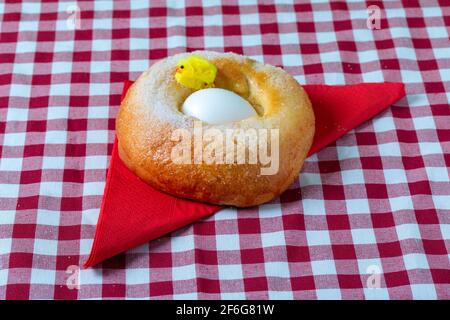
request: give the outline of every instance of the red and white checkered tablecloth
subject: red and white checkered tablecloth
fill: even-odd
[[[145,1],[46,2],[7,1],[0,6],[0,299],[186,298],[243,299],[450,299],[450,107],[450,1],[322,1],[292,3],[288,1],[199,1],[181,1],[152,1],[150,8]],[[383,113],[354,130],[306,161],[301,177],[276,201],[250,209],[225,209],[213,216],[127,252],[92,269],[78,270],[90,251],[100,206],[109,158],[114,140],[114,121],[124,80],[134,79],[153,62],[169,55],[195,49],[206,49],[241,53],[284,68],[302,83],[351,84],[361,82],[396,81],[405,83],[408,95]],[[369,29],[366,22],[376,22],[376,11],[367,12],[368,5],[378,5],[381,14],[380,29]]]

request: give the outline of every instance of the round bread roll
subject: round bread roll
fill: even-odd
[[[232,53],[220,53],[204,51],[178,54],[159,61],[146,70],[129,89],[121,105],[116,121],[119,155],[128,168],[153,187],[176,196],[214,204],[247,207],[267,202],[284,192],[298,175],[312,143],[315,127],[313,110],[307,94],[294,78],[280,68],[258,62],[250,58]],[[184,102],[195,91],[176,82],[177,63],[191,55],[202,57],[218,68],[213,87],[233,92],[249,102],[256,111],[253,116],[237,121],[215,124],[204,122],[182,112]],[[192,153],[180,152],[180,144],[191,147]],[[213,108],[219,102],[211,99],[208,103]],[[213,133],[206,139],[204,132]],[[197,139],[195,134],[200,135],[204,139]]]

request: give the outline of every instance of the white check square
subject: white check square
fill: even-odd
[[[18,184],[0,184],[0,198],[18,198],[20,185]]]
[[[63,119],[67,119],[68,117],[69,111],[69,107],[56,107],[50,106],[52,107],[48,107],[47,118],[48,120]]]
[[[35,41],[18,41],[16,44],[16,51],[15,49],[16,54],[19,53],[31,53],[36,51],[36,45],[37,45]]]
[[[36,254],[47,255],[56,256],[57,254],[58,241],[56,240],[52,240],[42,239],[36,238],[34,242],[34,248],[33,253]]]
[[[148,39],[132,38],[130,38],[130,50],[149,50],[150,46],[150,43]]]
[[[450,80],[450,69],[439,69],[441,80],[443,82],[449,82]]]
[[[222,209],[216,213],[215,212],[214,219],[217,220],[232,220],[237,219],[237,212],[236,208],[228,207],[223,209]]]
[[[326,43],[335,43],[336,41],[336,36],[335,32],[318,32],[316,33],[317,43],[321,44]]]
[[[221,251],[232,250],[239,250],[240,248],[240,239],[238,234],[218,234],[220,235],[216,235],[216,242],[217,250],[223,250]]]
[[[450,224],[446,224],[442,223],[440,225],[441,232],[444,240],[450,240]],[[1,222],[1,218],[0,220]]]
[[[70,41],[65,41],[59,40],[54,42],[54,46],[53,50],[55,53],[62,52],[72,52],[74,48],[74,41],[68,40]]]
[[[297,54],[286,54],[282,55],[282,62],[285,67],[294,66],[301,66],[303,62],[302,61],[301,55]]]
[[[186,24],[186,20],[184,16],[171,16],[167,18],[167,28],[169,28],[175,26],[185,26]]]
[[[45,136],[45,143],[48,144],[65,144],[67,140],[67,131],[57,130],[59,131],[46,131]]]
[[[214,14],[216,15],[207,15],[203,16],[203,24],[205,27],[208,26],[218,26],[222,25],[222,15],[218,14]],[[185,38],[184,36],[183,38]]]
[[[403,196],[399,197],[390,197],[389,200],[392,211],[408,210],[412,210],[414,209],[414,205],[413,205],[411,196]]]
[[[103,182],[85,182],[83,185],[83,196],[100,195],[102,195],[104,192],[105,182],[101,181]]]
[[[308,244],[312,246],[317,245],[329,245],[331,244],[329,232],[328,230],[307,230],[306,233],[307,240]]]
[[[389,28],[389,32],[390,31],[393,38],[411,38],[411,36],[408,28],[404,27],[392,27],[394,28]],[[402,58],[400,55],[399,58]]]
[[[14,74],[29,75],[29,76],[33,75],[34,71],[34,63],[14,63],[13,68],[13,72]]]
[[[42,209],[38,209],[37,212],[37,219],[36,223],[40,225],[59,226],[60,220],[60,215],[59,211],[54,211]]]
[[[31,283],[34,284],[40,284],[55,285],[56,277],[56,270],[46,269],[32,268],[31,273]]]
[[[146,284],[150,282],[150,274],[151,270],[147,268],[125,268],[126,283],[127,285],[131,285]]]
[[[186,37],[182,36],[177,36],[173,35],[175,36],[168,36],[167,39],[167,46],[170,50],[171,49],[182,47],[186,47]]]
[[[33,20],[35,21],[20,21],[19,26],[19,32],[27,31],[31,31],[36,32],[39,30],[39,21],[37,20]]]
[[[277,20],[282,23],[289,23],[296,22],[297,20],[297,18],[295,12],[277,12]]]
[[[64,83],[62,84],[52,84],[50,87],[50,95],[53,96],[70,96],[70,84]]]
[[[261,37],[261,35],[257,34],[255,35],[242,35],[242,42],[245,43],[246,46],[260,46],[262,42]]]
[[[395,47],[395,49],[397,57],[402,58],[407,57],[414,60],[416,59],[416,51],[412,48],[410,48],[401,46],[399,47]]]
[[[347,209],[347,213],[350,214],[365,214],[370,213],[370,208],[367,199],[346,199],[345,201]]]
[[[146,9],[150,6],[149,5],[147,2],[143,1],[131,1],[130,4],[131,11],[132,10]]]
[[[403,256],[404,263],[407,270],[420,269],[429,269],[429,265],[425,254],[415,253],[410,253],[412,254],[407,254]]]
[[[351,231],[354,244],[376,244],[376,238],[373,229],[352,229]]]
[[[384,80],[384,76],[381,70],[375,70],[377,71],[367,72],[363,73],[362,75],[364,82],[383,82]]]
[[[107,1],[95,1],[94,4],[94,12],[99,11],[112,11],[113,9],[113,2]]]
[[[403,9],[399,8],[390,8],[386,10],[385,11],[386,17],[389,18],[398,18],[405,17],[405,12]]]
[[[30,97],[31,89],[31,85],[26,84],[22,84],[12,83],[10,89],[10,96],[19,97]]]
[[[340,85],[345,84],[345,79],[343,74],[341,73],[332,73],[326,72],[328,73],[324,73],[324,75],[325,83],[331,85]]]
[[[432,50],[436,59],[446,59],[450,58],[450,53],[448,49],[449,48],[432,48]]]
[[[333,260],[320,260],[316,261],[311,261],[311,264],[312,272],[315,276],[318,275],[334,275],[337,273],[335,263]]]
[[[355,39],[356,39],[360,41],[372,41],[374,40],[373,35],[373,31],[367,28],[366,24],[364,24],[364,28],[358,29],[353,29],[354,40]]]
[[[228,265],[224,264],[219,264],[218,267],[219,275],[219,279],[224,280],[228,280],[243,279],[243,276],[242,265],[236,264],[232,264]]]
[[[378,144],[378,148],[381,156],[401,156],[401,152],[399,143],[397,142],[394,142],[390,143]]]
[[[11,250],[12,239],[10,238],[0,238],[0,255],[5,254],[10,254]],[[4,213],[0,213],[1,216]],[[0,221],[1,223],[1,219]]]
[[[436,209],[438,209],[445,210],[450,209],[450,196],[442,195],[432,195],[432,198]]]
[[[107,167],[107,157],[105,156],[86,156],[85,161],[85,168],[86,170],[93,169],[106,169]]]
[[[358,146],[337,146],[337,148],[339,160],[352,159],[359,158],[360,156]]]
[[[419,228],[417,224],[402,224],[400,225],[396,225],[396,229],[398,238],[401,242],[401,240],[412,239],[421,239],[421,236]]]
[[[80,285],[90,285],[101,284],[103,283],[102,270],[91,268],[87,268],[89,269],[80,269],[79,274],[79,281]]]
[[[303,172],[299,177],[301,187],[312,185],[321,185],[321,178],[320,174],[316,173]]]
[[[320,300],[340,300],[341,298],[341,294],[340,289],[317,289],[316,292],[317,298]]]
[[[112,41],[109,39],[96,39],[91,42],[92,44],[92,51],[111,51],[112,47]],[[107,60],[109,61],[105,61],[103,62],[111,63],[111,61]],[[93,64],[95,64],[99,61],[97,61]],[[107,28],[105,29],[109,29],[111,28]],[[91,66],[92,67],[92,63]]]
[[[265,233],[261,233],[261,236],[262,246],[266,248],[266,247],[279,246],[285,246],[286,242],[285,241],[285,236],[284,231],[276,231],[278,232]]]
[[[108,142],[108,136],[109,132],[106,130],[91,130],[87,131],[87,136],[86,143],[88,144],[92,143],[97,143],[104,144]]]
[[[422,157],[424,155],[439,154],[443,154],[442,148],[440,143],[438,142],[419,142],[419,146]]]
[[[416,117],[412,118],[413,123],[416,130],[429,129],[435,129],[436,127],[436,125],[432,116],[428,116],[424,117]]]
[[[172,277],[173,281],[184,280],[195,279],[196,277],[196,265],[194,264],[191,264],[183,266],[172,267]]]
[[[324,200],[308,199],[303,199],[302,202],[303,207],[303,211],[305,215],[323,215],[326,213],[325,208]]]
[[[448,172],[448,169],[445,167],[426,167],[426,169],[427,175],[430,181],[437,182],[449,182],[450,180]]]
[[[298,44],[299,42],[299,37],[297,33],[282,33],[280,34],[279,35],[279,40],[281,45],[290,44]]]
[[[43,159],[43,163],[42,168],[45,169],[64,169],[65,165],[65,157],[53,157],[45,156]]]
[[[344,185],[359,184],[364,184],[365,181],[364,178],[363,170],[357,169],[353,169],[355,170],[342,170],[341,173],[342,181]]]
[[[89,87],[89,91],[91,96],[102,96],[109,95],[110,91],[110,84],[108,83],[90,83]]]
[[[52,65],[52,74],[58,74],[67,73],[71,73],[72,69],[72,63],[70,62],[53,62]]]
[[[422,13],[424,17],[434,17],[438,16],[440,17],[442,16],[442,12],[439,7],[435,6],[430,6],[432,7],[421,7]]]
[[[62,186],[62,182],[58,182],[53,181],[49,182],[41,182],[40,185],[40,193],[38,193],[42,196],[57,197],[61,197],[62,195],[62,191],[63,187]]]
[[[29,2],[22,4],[22,13],[29,14],[39,14],[41,11],[41,6],[39,2],[33,3]]]
[[[282,213],[281,207],[280,204],[276,203],[277,204],[263,204],[259,206],[259,214],[260,218],[280,217],[281,217]]]
[[[15,133],[5,133],[4,135],[3,146],[24,146],[26,137],[26,133],[24,132],[19,132]]]
[[[242,14],[240,15],[240,19],[241,25],[257,25],[260,23],[259,14],[257,13],[252,13],[250,14]],[[244,43],[245,45],[245,42]]]
[[[370,300],[388,300],[389,298],[389,293],[387,289],[385,288],[369,288],[365,287],[364,289],[364,293],[365,299]]]
[[[191,235],[171,237],[171,251],[174,252],[184,252],[194,250],[195,246],[194,239],[194,235],[190,234]]]
[[[286,262],[278,261],[276,262],[266,262],[264,263],[265,271],[266,276],[271,277],[290,278],[289,264]]]
[[[220,294],[222,300],[244,300],[246,299],[246,295],[245,292],[223,292]]]
[[[423,106],[429,106],[430,104],[427,94],[410,94],[406,95],[407,102],[410,107]]]
[[[433,300],[437,298],[437,295],[434,284],[411,284],[411,289],[412,295],[414,300]]]
[[[449,35],[446,28],[442,26],[427,26],[426,29],[430,39],[446,38],[447,40],[449,37]]]
[[[350,19],[352,20],[363,19],[365,20],[369,18],[368,10],[349,10],[350,15]]]
[[[357,53],[359,62],[361,63],[365,63],[370,62],[377,61],[380,59],[376,50],[366,50],[364,51],[358,51]]]
[[[326,22],[333,21],[332,11],[313,11],[313,20],[316,22]]]
[[[3,225],[13,224],[15,219],[15,211],[5,210],[1,210],[0,213],[0,224]]]
[[[401,169],[386,169],[382,172],[384,173],[385,180],[387,184],[392,184],[407,183],[407,179],[406,175],[405,170]]]
[[[88,118],[91,119],[108,119],[109,117],[109,107],[105,106],[92,106],[88,107]]]
[[[23,158],[0,158],[0,171],[20,171],[22,168]]]
[[[3,285],[8,283],[7,278],[8,280],[8,269],[0,269],[0,284],[2,284]],[[1,3],[0,5],[0,10],[1,8]]]
[[[422,83],[423,81],[420,71],[410,70],[406,70],[402,69],[401,71],[400,69],[402,80],[405,83]]]
[[[204,41],[206,49],[207,48],[222,48],[224,45],[224,38],[221,36],[204,36]]]
[[[384,132],[389,131],[397,129],[396,128],[393,117],[388,115],[381,117],[377,117],[372,120],[374,128],[376,132]]]

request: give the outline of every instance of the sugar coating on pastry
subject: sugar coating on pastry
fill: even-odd
[[[293,77],[280,68],[258,62],[250,58],[232,53],[222,53],[207,51],[194,51],[196,52],[178,54],[159,61],[146,70],[129,89],[122,103],[116,119],[116,127],[119,144],[119,155],[124,162],[138,177],[159,190],[181,197],[216,204],[246,207],[268,202],[286,190],[298,175],[311,145],[314,134],[314,114],[307,94]],[[209,61],[218,69],[214,82],[214,87],[231,91],[246,100],[256,111],[255,115],[242,120],[219,124],[210,124],[182,112],[183,102],[196,91],[177,82],[175,76],[178,62],[194,54]],[[180,146],[180,140],[174,139],[174,133],[183,132],[199,133],[199,126],[202,133],[213,132],[224,137],[230,132],[237,133],[233,138],[234,145],[224,140],[223,148],[214,149],[215,162],[202,161],[211,149],[211,140],[206,139],[191,141],[192,150],[190,162],[174,162],[173,151]],[[270,174],[262,174],[264,168],[271,165],[266,163],[246,161],[242,162],[219,161],[220,150],[227,155],[239,146],[245,146],[241,149],[246,159],[251,158],[257,148],[252,148],[252,141],[260,143],[265,131],[267,135],[265,140],[267,152],[278,150],[278,169]],[[249,143],[241,145],[240,132],[257,134],[245,136]],[[260,160],[260,153],[254,157]],[[199,159],[198,154],[203,154],[203,158]],[[211,106],[218,105],[211,101]],[[270,138],[277,135],[278,139]]]

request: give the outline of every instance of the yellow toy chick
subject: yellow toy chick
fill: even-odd
[[[217,72],[216,66],[207,60],[199,56],[195,55],[192,55],[188,57],[180,60],[177,64],[177,69],[175,75],[176,81],[182,85],[192,89],[197,90],[214,87],[214,82]]]

